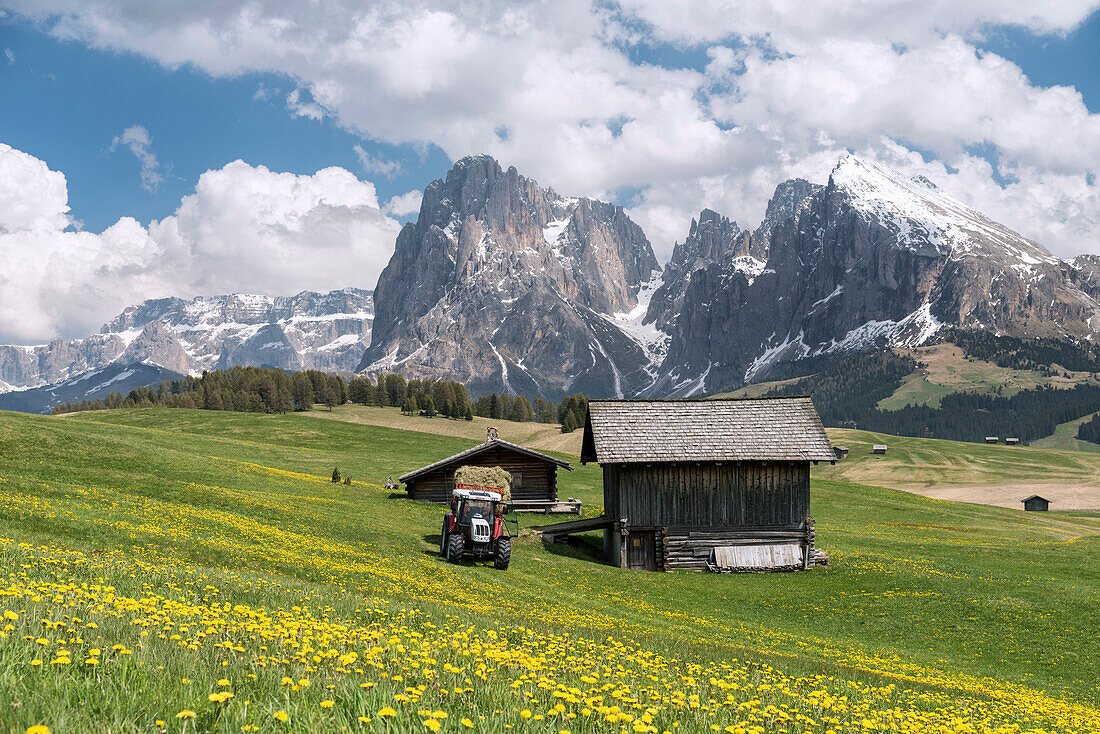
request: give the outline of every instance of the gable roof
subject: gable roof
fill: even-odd
[[[1023,503],[1025,503],[1031,500],[1036,499],[1041,500],[1049,504],[1051,501],[1045,498],[1038,495],[1032,495],[1020,501]]]
[[[572,467],[566,462],[540,453],[528,448],[499,439],[495,439],[478,445],[454,455],[400,476],[399,481],[405,483],[422,475],[457,463],[488,450],[495,448],[505,448],[561,467],[573,472]]]
[[[582,443],[581,462],[609,463],[713,461],[835,461],[836,457],[811,399],[807,396],[743,399],[687,400],[593,400],[589,402]]]

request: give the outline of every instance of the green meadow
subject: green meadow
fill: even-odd
[[[157,409],[82,413],[59,418],[0,412],[0,721],[9,732],[40,725],[58,731],[593,731],[863,732],[868,731],[1100,731],[1100,517],[1096,512],[1025,514],[1021,511],[942,501],[874,486],[877,473],[1019,482],[1054,471],[1083,477],[1090,454],[892,438],[889,465],[859,456],[813,473],[812,512],[831,567],[793,574],[733,575],[631,572],[600,564],[594,539],[548,548],[523,529],[507,572],[485,564],[447,565],[436,553],[443,509],[383,490],[385,480],[474,444],[447,419],[419,419],[416,430],[313,415],[268,415]],[[600,469],[566,456],[577,470],[559,473],[560,495],[582,499],[591,515],[601,510]],[[334,465],[354,478],[351,486],[328,481]],[[850,432],[841,436],[856,448],[878,437]],[[521,529],[549,519],[521,515]]]

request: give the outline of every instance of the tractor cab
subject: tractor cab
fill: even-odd
[[[497,569],[506,569],[510,560],[512,534],[504,517],[512,511],[510,505],[504,502],[501,494],[488,487],[458,484],[452,492],[450,511],[444,519],[441,537],[441,552],[449,562],[458,563],[464,554],[479,557],[492,557]]]

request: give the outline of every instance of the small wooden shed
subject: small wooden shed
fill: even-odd
[[[872,453],[875,454],[882,455],[886,454],[888,447],[886,444],[874,444],[872,447]]]
[[[1020,443],[1020,439],[1017,437],[1006,437],[1005,442],[1006,445],[1017,445]]]
[[[999,436],[985,436],[985,444],[999,444]]]
[[[1025,511],[1049,511],[1050,500],[1049,500],[1038,495],[1033,495],[1021,501],[1023,502]]]
[[[810,510],[809,475],[811,463],[834,462],[836,456],[809,396],[708,400],[590,400],[582,439],[581,462],[598,461],[603,471],[604,501],[604,551],[607,562],[620,567],[651,570],[791,570],[811,566],[816,559]]]
[[[556,472],[559,467],[572,471],[572,467],[566,462],[540,453],[531,449],[496,438],[492,438],[481,444],[403,475],[398,480],[403,483],[410,499],[442,503],[449,503],[454,485],[454,473],[460,466],[499,466],[511,474],[511,497],[514,502],[534,501],[540,502],[557,500]]]

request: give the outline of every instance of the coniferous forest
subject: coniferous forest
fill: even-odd
[[[375,382],[363,374],[346,380],[340,376],[313,370],[291,373],[278,369],[250,367],[234,367],[230,369],[204,372],[202,376],[162,382],[157,386],[136,388],[127,394],[111,393],[102,399],[64,403],[53,408],[52,414],[122,408],[160,407],[271,413],[309,410],[319,405],[331,408],[349,402],[373,406],[399,407],[404,414],[470,420],[475,416],[504,420],[561,423],[563,432],[570,432],[583,425],[588,398],[579,394],[566,397],[557,405],[541,397],[530,400],[523,396],[494,393],[471,400],[462,383],[442,380],[407,379],[399,374],[380,374]]]

